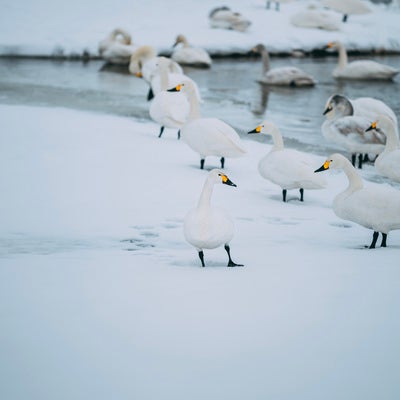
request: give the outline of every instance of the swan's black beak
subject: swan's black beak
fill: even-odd
[[[330,161],[326,161],[322,166],[314,171],[314,173],[325,171],[328,169],[329,169]]]
[[[248,134],[259,133],[260,133],[262,128],[261,126],[257,126],[256,128],[248,132]]]
[[[180,91],[182,87],[182,85],[178,85],[173,88],[166,90],[169,92],[180,92]]]
[[[326,114],[330,111],[332,110],[330,108],[326,108],[323,113],[324,116]]]
[[[236,187],[238,186],[234,183],[228,178],[225,180],[227,181],[223,180],[223,184],[224,184],[231,186]]]
[[[376,129],[377,125],[377,122],[376,121],[372,123],[365,131],[366,132]]]

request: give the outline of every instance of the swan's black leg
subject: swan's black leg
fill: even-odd
[[[351,155],[351,162],[353,166],[355,166],[356,158],[356,154],[355,153]]]
[[[361,152],[358,157],[358,168],[361,169],[362,169],[363,158],[363,154]]]
[[[344,14],[343,17],[342,22],[347,22],[348,15],[346,14]]]
[[[299,192],[300,190],[300,201],[303,202],[304,200],[304,189],[302,188],[300,188]]]
[[[165,127],[163,126],[161,126],[159,136],[158,135],[159,139],[162,135]]]
[[[221,163],[221,168],[224,169],[225,158],[223,156],[220,161]]]
[[[203,251],[199,251],[198,254],[202,264],[202,267],[205,267],[204,259],[204,255]]]
[[[179,140],[181,135],[180,134],[180,133],[181,132],[179,128],[177,135],[177,139]]]
[[[204,167],[205,159],[201,159],[200,162],[200,169],[204,169]]]
[[[228,265],[227,265],[228,267],[243,266],[242,264],[237,264],[233,262],[230,254],[230,249],[229,245],[226,244],[224,247],[228,255],[229,259]]]
[[[387,239],[387,234],[383,233],[382,234],[382,238],[381,247],[387,247],[386,241]]]
[[[368,247],[371,249],[375,248],[376,243],[379,235],[379,232],[375,231],[374,231],[373,235],[373,239],[370,246]]]
[[[152,98],[153,100],[154,95],[151,86],[150,88],[147,96],[147,100],[150,101]]]
[[[287,190],[285,189],[282,190],[283,202],[287,202],[286,201]]]

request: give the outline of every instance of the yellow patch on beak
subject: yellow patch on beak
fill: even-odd
[[[178,85],[174,88],[178,91],[180,91],[182,89],[182,85],[180,84]]]
[[[136,72],[135,75],[137,77],[142,78],[142,76],[143,76],[141,72]]]
[[[331,48],[334,47],[334,42],[330,42],[327,44],[327,48]]]
[[[220,175],[223,182],[226,183],[228,181],[228,177],[225,175],[221,175],[223,174]]]
[[[257,133],[260,133],[262,128],[262,126],[260,125],[258,126],[257,126],[255,130],[256,130]]]
[[[332,161],[327,160],[323,165],[324,169],[329,169],[330,163]]]
[[[376,129],[377,125],[377,121],[375,121],[371,124],[371,128]]]

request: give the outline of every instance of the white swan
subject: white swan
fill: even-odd
[[[290,19],[291,24],[297,27],[306,28],[320,29],[330,31],[335,31],[340,30],[340,21],[338,18],[337,13],[331,11],[318,8],[311,4],[307,9],[299,11],[293,15]]]
[[[321,2],[323,6],[327,7],[338,12],[343,14],[342,22],[346,22],[348,18],[348,15],[360,15],[372,12],[371,11],[364,1],[357,0],[322,0]]]
[[[393,120],[384,115],[379,115],[376,121],[375,120],[367,130],[377,129],[385,134],[386,138],[386,145],[384,151],[375,159],[375,167],[380,174],[400,183],[400,142]]]
[[[389,80],[393,79],[395,75],[399,73],[400,70],[387,65],[370,60],[359,60],[348,62],[347,52],[343,44],[338,41],[328,43],[327,48],[337,48],[339,53],[338,66],[333,71],[332,76],[338,79],[348,79],[371,80]]]
[[[289,66],[270,69],[270,58],[268,52],[263,44],[259,44],[252,49],[252,51],[261,54],[262,60],[262,75],[258,81],[262,83],[270,85],[298,87],[303,86],[313,86],[316,82],[313,77],[300,69],[296,67]]]
[[[209,14],[209,19],[210,27],[215,28],[220,28],[225,29],[236,30],[242,32],[246,31],[251,24],[251,21],[247,20],[244,16],[237,12],[233,12],[229,7],[223,6],[213,9]]]
[[[197,206],[188,213],[184,219],[184,235],[187,242],[196,248],[203,267],[205,266],[203,249],[213,249],[223,245],[229,257],[228,267],[243,266],[243,265],[234,263],[231,257],[229,243],[232,239],[234,235],[234,222],[224,209],[211,206],[211,200],[214,184],[224,184],[237,187],[223,172],[217,169],[213,169],[209,173],[205,181]]]
[[[157,69],[160,80],[161,89],[155,96],[149,107],[149,112],[150,116],[153,120],[161,125],[159,137],[161,137],[165,127],[170,128],[175,128],[179,129],[186,121],[189,115],[190,105],[186,96],[182,93],[173,93],[166,91],[175,84],[170,81],[170,75],[168,72],[169,65],[172,61],[164,57],[160,57],[158,63]],[[178,129],[178,140],[180,137],[180,133]]]
[[[337,153],[330,156],[326,162],[318,169],[314,172],[320,172],[329,169],[336,169],[344,171],[348,178],[349,184],[346,190],[336,196],[333,202],[333,210],[338,217],[347,220],[352,221],[374,231],[372,241],[369,248],[375,248],[379,233],[382,232],[382,241],[381,246],[386,247],[387,234],[392,230],[400,229],[400,192],[392,187],[386,185],[372,184],[365,186],[363,181],[356,170],[346,158],[340,154]]]
[[[200,155],[200,168],[204,169],[205,158],[208,156],[216,156],[221,158],[221,168],[224,168],[225,157],[240,157],[244,155],[246,151],[237,132],[229,125],[221,120],[216,118],[201,118],[199,108],[199,103],[194,85],[191,81],[186,81],[168,91],[175,92],[182,92],[186,94],[190,104],[190,114],[188,120],[181,128],[181,136],[183,141],[196,152]]]
[[[304,189],[321,189],[326,187],[326,180],[315,174],[312,162],[305,154],[292,149],[285,149],[282,136],[277,126],[271,122],[265,121],[249,133],[261,133],[271,135],[273,140],[273,146],[270,152],[259,161],[258,168],[259,172],[262,177],[280,186],[282,190],[283,201],[286,202],[286,198],[287,190],[296,189],[300,189],[300,201],[304,201]]]
[[[210,68],[212,61],[207,51],[202,48],[190,46],[190,45],[187,39],[184,35],[180,34],[177,37],[175,42],[173,46],[175,48],[171,56],[172,59],[182,65],[187,65],[195,67],[206,68]],[[177,47],[179,44],[182,46]]]
[[[108,62],[114,64],[128,64],[131,56],[137,48],[137,46],[131,44],[131,37],[129,33],[121,28],[117,28],[112,31],[108,36],[99,43],[99,53],[102,58]]]
[[[355,165],[357,153],[359,154],[358,167],[362,169],[363,155],[368,153],[377,155],[383,151],[386,139],[382,133],[375,130],[366,132],[366,130],[370,125],[371,120],[376,118],[379,114],[383,114],[394,120],[397,126],[397,119],[392,109],[383,102],[379,100],[369,97],[365,97],[351,100],[342,95],[334,94],[328,99],[323,113],[326,118],[321,128],[323,136],[329,141],[338,144],[351,154],[352,158],[352,164]]]

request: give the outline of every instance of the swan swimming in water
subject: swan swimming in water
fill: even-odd
[[[114,64],[128,64],[131,56],[137,48],[137,46],[131,44],[131,37],[129,33],[125,30],[120,28],[116,28],[108,36],[99,43],[99,53],[102,58],[108,62]]]
[[[270,69],[270,58],[268,52],[263,44],[259,44],[252,49],[253,52],[261,54],[263,67],[262,71],[262,75],[259,79],[258,82],[270,85],[298,87],[307,86],[314,86],[316,82],[313,77],[300,69],[296,67],[291,66],[279,67]]]
[[[160,57],[158,63],[157,69],[160,79],[161,90],[157,93],[150,104],[149,111],[150,116],[153,120],[161,125],[159,137],[161,137],[165,128],[178,128],[178,140],[180,137],[180,127],[185,123],[188,118],[190,110],[190,105],[186,96],[182,93],[173,93],[166,91],[176,83],[170,79],[170,75],[168,71],[171,60],[164,57]],[[180,75],[177,79],[181,78]]]
[[[338,66],[334,69],[332,74],[334,78],[341,79],[378,80],[392,80],[400,71],[400,70],[387,65],[370,60],[359,60],[348,62],[347,52],[343,44],[338,41],[328,43],[327,47],[328,49],[337,48],[339,53]]]
[[[182,65],[187,65],[195,67],[204,68],[208,68],[212,65],[212,61],[207,51],[202,48],[198,47],[194,47],[190,46],[188,40],[184,35],[180,34],[177,37],[173,47],[177,46],[181,43],[181,46],[175,48],[171,56],[172,59]]]
[[[277,126],[271,122],[265,121],[248,134],[260,133],[272,136],[273,142],[273,146],[270,152],[259,161],[258,168],[259,172],[262,177],[278,185],[282,188],[282,193],[283,201],[286,202],[286,198],[287,190],[292,189],[300,189],[300,201],[304,201],[304,189],[323,189],[326,185],[326,180],[314,174],[314,169],[311,162],[305,154],[291,149],[285,149],[282,136]]]
[[[389,178],[397,182],[400,182],[400,143],[393,120],[384,115],[380,115],[371,125],[367,130],[377,129],[383,132],[386,137],[386,145],[384,151],[375,159],[375,167],[380,174]]]
[[[209,173],[205,181],[197,206],[188,213],[184,219],[184,235],[187,242],[196,248],[203,267],[205,266],[203,249],[214,249],[223,245],[228,255],[228,267],[243,266],[232,261],[229,244],[234,235],[234,222],[224,209],[211,206],[211,198],[213,190],[215,184],[223,184],[236,187],[236,185],[221,171],[217,169],[213,169]]]
[[[372,119],[376,118],[378,114],[383,114],[394,120],[397,126],[397,119],[392,109],[383,102],[377,99],[366,97],[351,100],[342,95],[334,94],[327,101],[323,114],[326,118],[321,128],[323,136],[329,141],[338,144],[351,154],[352,158],[352,164],[355,165],[357,153],[359,154],[358,167],[362,168],[364,154],[373,154],[377,155],[383,151],[386,140],[385,136],[380,132],[373,130],[367,132],[366,130],[370,125]]]
[[[240,157],[244,155],[246,151],[237,132],[229,125],[221,120],[216,118],[201,118],[199,108],[199,102],[194,85],[191,81],[185,81],[168,91],[173,92],[182,92],[186,94],[190,105],[190,114],[187,121],[181,128],[181,136],[183,141],[196,152],[200,155],[200,168],[204,169],[205,158],[208,156],[215,156],[220,157],[221,165],[224,169],[225,157]]]
[[[390,231],[400,229],[400,192],[392,187],[386,185],[376,184],[370,184],[366,186],[357,171],[345,157],[340,154],[336,153],[331,155],[323,165],[314,172],[324,171],[331,169],[342,170],[347,176],[349,183],[347,189],[336,196],[333,202],[333,211],[339,218],[351,221],[374,231],[372,241],[369,248],[375,248],[380,231],[382,235],[381,247],[386,247],[387,236]]]

